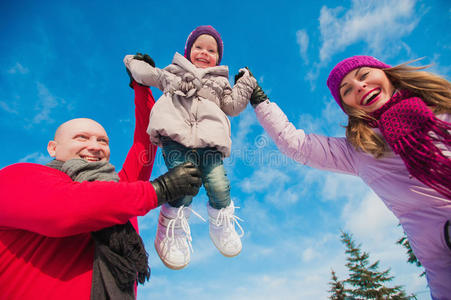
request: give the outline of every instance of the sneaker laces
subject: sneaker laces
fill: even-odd
[[[242,219],[230,212],[233,211],[227,207],[225,208],[221,208],[219,211],[217,216],[215,220],[213,220],[213,224],[216,226],[225,226],[226,230],[234,229],[235,224],[237,225],[240,230],[241,233],[239,235],[240,239],[244,235],[244,231],[238,220],[244,222]],[[239,207],[233,207],[236,208],[241,208]]]
[[[185,208],[190,209],[192,213],[198,217],[205,222],[207,221],[195,211],[191,207],[182,205],[178,210],[176,218],[170,220],[166,228],[166,236],[171,243],[175,243],[179,242],[180,244],[180,239],[175,239],[175,231],[177,220],[180,220],[180,227],[185,234],[185,238],[190,249],[193,254],[192,240],[190,228],[188,221],[185,215]]]

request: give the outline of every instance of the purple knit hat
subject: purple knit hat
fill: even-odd
[[[327,80],[327,85],[329,88],[332,95],[340,107],[344,110],[343,108],[339,90],[341,82],[346,75],[351,71],[357,68],[364,67],[369,67],[383,69],[392,67],[380,61],[373,57],[369,56],[354,56],[343,60],[336,65],[331,71]]]
[[[216,40],[218,48],[218,61],[217,65],[219,65],[221,61],[223,52],[223,42],[219,33],[212,26],[208,25],[201,25],[203,26],[199,26],[191,32],[187,39],[185,46],[185,51],[184,56],[190,61],[190,57],[191,49],[195,41],[200,35],[207,34],[211,36]]]

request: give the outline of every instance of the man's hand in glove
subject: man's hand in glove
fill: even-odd
[[[188,195],[193,197],[197,194],[202,183],[200,170],[192,163],[188,162],[174,168],[152,181],[151,182],[156,192],[158,200],[158,206],[166,202],[170,203],[183,197]]]

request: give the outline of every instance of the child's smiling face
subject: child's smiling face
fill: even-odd
[[[207,34],[203,34],[198,37],[194,43],[191,49],[190,58],[191,62],[198,68],[205,68],[212,67],[216,66],[219,58],[218,47],[215,38]]]

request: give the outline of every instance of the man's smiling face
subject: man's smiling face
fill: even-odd
[[[65,161],[76,158],[80,158],[90,162],[103,161],[109,161],[110,153],[109,144],[109,140],[105,130],[101,125],[93,120],[84,118],[70,120],[64,123],[58,128],[55,134],[54,140],[49,142],[47,148],[50,155],[56,159],[61,161]]]

